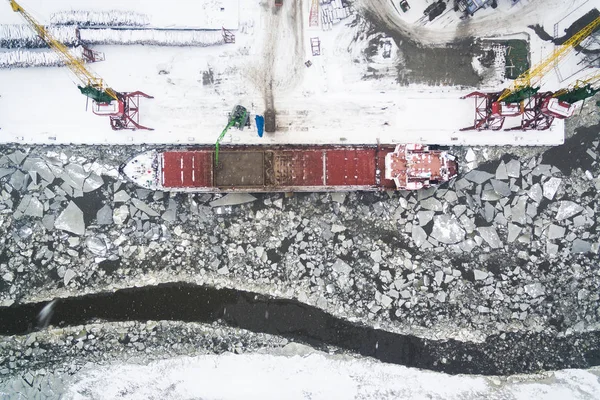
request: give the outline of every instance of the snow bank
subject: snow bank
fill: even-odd
[[[50,20],[52,24],[61,25],[76,25],[80,27],[93,26],[144,26],[149,24],[149,19],[147,15],[132,11],[113,10],[107,11],[91,11],[74,10],[70,11],[64,11],[55,13],[51,15]]]
[[[15,50],[0,52],[0,68],[12,68],[35,67],[40,67],[61,66],[65,65],[60,56],[56,53],[50,50],[24,50],[19,49]],[[83,48],[81,46],[71,49],[72,54],[79,59],[83,59]]]
[[[138,44],[168,46],[210,46],[222,44],[224,43],[221,30],[212,30],[208,31],[200,30],[165,30],[143,29],[124,30],[120,29],[87,29],[80,31],[81,37],[84,42],[90,44]]]
[[[600,384],[594,370],[567,370],[541,375],[512,377],[508,380],[475,376],[453,376],[375,362],[365,358],[337,357],[317,353],[306,356],[281,356],[262,354],[235,355],[227,353],[219,356],[184,357],[154,362],[147,365],[125,364],[103,367],[91,366],[87,371],[75,377],[75,383],[66,386],[65,399],[107,399],[122,398],[125,393],[127,399],[169,398],[174,399],[204,398],[209,399],[327,399],[464,399],[498,398],[521,400],[535,398],[558,399],[583,399],[594,398],[600,391]]]
[[[123,45],[136,44],[167,46],[212,46],[224,43],[221,30],[161,29],[79,29],[75,26],[60,26],[54,25],[48,28],[51,34],[62,43],[69,47],[77,46],[81,43],[92,44],[119,44]],[[47,46],[28,25],[0,25],[0,48],[43,48]]]
[[[46,43],[38,37],[37,33],[32,28],[27,25],[0,25],[0,47],[5,48],[40,48],[47,47]],[[51,35],[62,43],[68,46],[78,45],[79,41],[77,34],[77,28],[74,26],[51,26],[47,28]]]

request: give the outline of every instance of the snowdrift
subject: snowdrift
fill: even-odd
[[[42,48],[47,47],[46,43],[38,37],[37,33],[32,28],[27,25],[0,25],[0,48]],[[68,46],[75,46],[79,44],[79,39],[77,33],[77,27],[73,26],[49,26],[47,28],[51,35],[64,44]]]
[[[0,68],[13,68],[36,67],[44,67],[61,66],[65,65],[60,56],[56,53],[48,49],[26,50],[17,49],[3,52],[0,52]],[[80,46],[71,49],[72,54],[79,59],[83,59],[83,48]]]
[[[80,29],[81,40],[87,44],[108,45],[124,45],[137,44],[167,46],[197,46],[202,47],[218,45],[225,43],[222,34],[222,30],[169,30],[147,29]]]
[[[101,27],[128,26],[137,27],[149,25],[149,19],[147,15],[132,11],[114,10],[102,12],[92,11],[72,10],[74,11],[65,11],[52,14],[50,18],[51,23],[57,25],[75,25],[81,27],[85,27],[96,26]]]

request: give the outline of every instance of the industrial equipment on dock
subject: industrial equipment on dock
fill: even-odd
[[[83,85],[78,85],[80,92],[93,101],[92,110],[96,115],[109,116],[112,130],[121,130],[125,129],[134,130],[138,129],[153,130],[139,123],[139,97],[154,98],[140,91],[128,92],[118,92],[107,86],[102,78],[92,72],[85,66],[83,61],[74,56],[65,45],[52,36],[50,32],[42,25],[38,23],[34,17],[26,11],[14,0],[8,0],[14,12],[20,13],[30,26],[47,45],[58,54],[65,64]]]
[[[598,17],[557,48],[551,55],[541,62],[523,73],[513,81],[512,85],[501,92],[490,93],[475,91],[461,98],[475,98],[475,124],[460,130],[500,130],[503,126],[506,117],[522,116],[520,125],[509,130],[526,130],[530,129],[541,130],[549,129],[555,117],[567,119],[569,112],[563,108],[571,109],[563,104],[562,109],[555,99],[558,97],[552,92],[539,93],[542,78],[570,53],[577,46],[600,26],[600,17]]]

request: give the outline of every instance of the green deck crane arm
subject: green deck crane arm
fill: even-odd
[[[215,146],[215,165],[218,165],[218,159],[219,149],[220,143],[223,138],[227,132],[236,122],[236,120],[232,119],[223,130],[217,140]]]

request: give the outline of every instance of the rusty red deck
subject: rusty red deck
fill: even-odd
[[[219,164],[215,167],[213,148],[184,151],[167,151],[162,154],[162,185],[166,188],[196,188],[240,190],[314,190],[320,188],[356,188],[375,190],[395,187],[393,181],[384,179],[385,158],[386,154],[393,151],[394,147],[359,146],[310,146],[287,147],[265,146],[249,146],[245,147],[222,147],[219,156]]]

